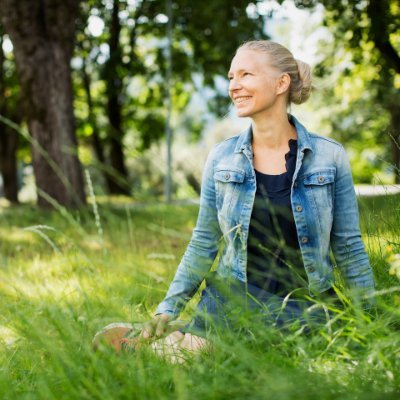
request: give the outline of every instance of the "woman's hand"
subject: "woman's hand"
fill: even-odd
[[[160,338],[165,334],[167,330],[168,324],[172,319],[168,314],[158,314],[144,327],[140,335],[141,339],[148,340],[152,338]]]

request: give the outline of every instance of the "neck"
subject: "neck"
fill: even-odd
[[[289,139],[297,139],[296,129],[289,122],[286,109],[282,109],[282,111],[278,113],[276,112],[252,117],[253,146],[271,149],[278,149],[287,145]]]

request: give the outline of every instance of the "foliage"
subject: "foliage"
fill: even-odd
[[[399,281],[390,271],[386,253],[398,253],[400,243],[398,196],[360,199],[363,235],[378,283],[379,314],[375,317],[360,313],[351,307],[344,311],[331,309],[332,323],[308,335],[301,334],[295,329],[284,332],[272,326],[246,326],[246,334],[228,334],[215,338],[215,352],[188,361],[182,365],[173,365],[156,357],[145,349],[118,357],[105,349],[95,353],[91,350],[90,339],[100,327],[115,321],[146,321],[164,295],[189,238],[198,210],[196,206],[137,205],[100,202],[96,218],[88,211],[69,213],[62,208],[54,212],[40,212],[29,206],[0,209],[1,304],[0,343],[0,396],[5,399],[24,398],[69,399],[192,398],[213,399],[242,398],[263,399],[267,396],[279,399],[295,398],[320,399],[397,399],[400,386],[399,375]],[[188,318],[195,303],[195,298],[182,318]]]
[[[172,169],[174,178],[173,187],[175,198],[179,200],[186,199],[191,199],[199,196],[203,169],[207,156],[213,145],[237,134],[237,128],[228,120],[224,120],[214,124],[212,128],[206,133],[206,139],[199,140],[195,138],[189,142],[187,131],[189,129],[185,118],[178,123],[180,129],[175,131],[175,137],[172,151],[174,155],[172,162]],[[135,194],[135,199],[140,200],[152,198],[162,200],[164,193],[164,180],[167,150],[165,143],[153,143],[148,150],[144,152],[134,151],[128,142],[127,146],[128,164],[129,169],[136,172],[132,178],[132,189]],[[190,124],[194,123],[190,120]]]
[[[328,121],[331,126],[332,136],[353,149],[356,156],[353,161],[355,177],[358,182],[388,183],[388,172],[391,172],[392,178],[399,179],[400,136],[397,119],[400,112],[399,76],[400,70],[400,33],[399,29],[400,9],[397,2],[393,0],[372,0],[368,1],[358,0],[318,0],[302,1],[295,1],[298,7],[309,8],[319,3],[325,6],[324,23],[332,32],[334,40],[333,46],[325,42],[321,48],[325,55],[324,60],[315,68],[316,76],[325,79],[324,89],[319,97],[321,103],[329,107]]]
[[[172,124],[174,129],[182,113],[186,114],[186,109],[195,91],[205,92],[205,87],[211,88],[210,110],[214,114],[225,113],[229,102],[226,92],[222,96],[216,89],[216,76],[225,76],[228,62],[239,44],[250,37],[264,37],[263,16],[253,13],[251,19],[246,10],[249,0],[240,0],[233,5],[225,0],[221,0],[206,4],[179,0],[172,0],[172,33],[171,37],[172,71],[171,80],[167,79],[168,41],[167,37],[167,1],[156,2],[145,0],[134,2],[119,0],[111,2],[103,0],[92,0],[81,4],[81,12],[78,20],[73,74],[76,94],[75,104],[78,132],[81,142],[94,148],[98,162],[94,166],[102,171],[109,190],[114,194],[120,191],[110,182],[117,178],[126,192],[130,192],[137,172],[133,170],[128,180],[124,157],[130,151],[144,152],[165,137],[167,112],[166,101],[168,89],[170,91],[172,106]],[[195,119],[188,115],[185,122],[188,139],[198,138],[205,124],[206,118],[198,113]],[[93,23],[104,28],[94,32]],[[202,80],[201,90],[196,81]],[[114,9],[119,10],[117,17]]]
[[[113,73],[121,83],[120,101],[123,106],[123,116],[125,131],[135,133],[139,138],[137,142],[138,149],[144,150],[149,148],[150,144],[164,136],[166,86],[166,1],[157,2],[145,0],[133,3],[120,0],[121,46],[120,50],[122,62],[116,71],[107,70],[109,31],[106,27],[100,36],[93,37],[87,26],[87,19],[95,17],[104,21],[105,27],[110,25],[110,8],[103,0],[93,0],[81,4],[81,14],[77,36],[76,61],[84,59],[94,85],[99,88],[94,97],[99,105],[105,108],[104,85],[97,84],[108,73]],[[250,1],[244,0],[238,1],[233,5],[225,0],[203,3],[192,2],[185,0],[172,1],[173,18],[172,55],[173,64],[172,97],[174,112],[177,115],[185,109],[195,88],[194,77],[196,73],[202,75],[204,85],[215,88],[215,76],[226,76],[227,65],[237,46],[242,42],[252,37],[263,37],[263,16],[249,18],[245,10]],[[222,101],[210,111],[221,115],[225,114],[229,99],[224,95]],[[85,122],[85,113],[78,113],[81,136],[91,136]],[[85,109],[84,92],[78,91],[77,104]],[[99,113],[99,125],[104,131],[104,121]],[[81,80],[76,80],[77,90],[81,84]],[[82,63],[76,70],[83,68]]]

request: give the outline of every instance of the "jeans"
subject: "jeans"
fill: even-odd
[[[206,281],[206,288],[202,291],[201,298],[197,306],[194,317],[190,323],[180,330],[184,333],[191,333],[205,338],[210,333],[227,329],[231,331],[239,331],[246,325],[262,324],[258,326],[274,326],[278,328],[303,327],[305,332],[309,332],[311,327],[321,326],[329,317],[328,311],[312,301],[300,297],[287,299],[268,292],[250,284],[246,285],[238,280],[228,282],[214,273]],[[325,294],[325,298],[330,298],[337,300],[336,294],[332,290]]]

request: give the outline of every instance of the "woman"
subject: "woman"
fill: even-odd
[[[223,320],[229,328],[234,322],[226,314],[230,304],[249,295],[261,303],[264,317],[269,311],[269,319],[283,323],[293,319],[304,321],[304,311],[309,304],[302,299],[305,290],[310,296],[335,296],[332,287],[334,280],[330,249],[345,282],[361,297],[370,294],[374,288],[373,275],[360,233],[357,203],[348,158],[342,145],[333,140],[309,133],[287,110],[291,103],[300,104],[308,99],[312,88],[309,66],[293,57],[285,47],[272,41],[249,41],[239,47],[232,61],[229,73],[229,94],[239,117],[251,117],[251,128],[241,134],[217,144],[210,153],[203,174],[199,215],[192,237],[165,298],[157,308],[155,317],[140,333],[141,341],[152,340],[154,350],[159,348],[154,340],[174,330],[162,340],[164,347],[193,350],[201,349],[208,343],[203,334],[208,328],[208,318],[217,323]],[[198,307],[199,313],[192,323],[178,330],[171,322],[175,319],[209,272],[218,252],[222,237],[224,244],[219,260],[216,276],[208,281]],[[105,329],[97,336],[96,343],[102,338],[119,350],[124,343],[131,347],[137,345],[137,339],[132,339],[132,327],[115,324]],[[257,309],[256,302],[250,301],[250,310]],[[289,296],[290,300],[282,307],[283,298]],[[286,313],[278,314],[284,307]],[[224,294],[223,287],[230,287]],[[207,314],[201,316],[201,309]]]

